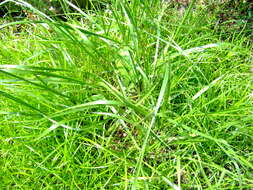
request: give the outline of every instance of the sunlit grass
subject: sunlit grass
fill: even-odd
[[[246,44],[248,38],[242,33],[232,41],[222,41],[218,33],[214,33],[211,28],[213,20],[205,17],[205,9],[191,9],[194,5],[182,16],[167,4],[156,0],[143,2],[135,0],[130,3],[126,1],[113,1],[103,10],[83,12],[69,3],[80,14],[78,18],[73,17],[67,22],[52,20],[30,5],[19,2],[35,11],[36,19],[1,24],[0,59],[0,168],[0,180],[3,189],[150,189],[246,189],[253,188],[252,140],[253,134],[252,125],[253,121],[252,92],[252,74],[249,70],[252,66],[252,46]]]

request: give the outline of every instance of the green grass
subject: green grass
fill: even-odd
[[[38,15],[36,20],[23,20],[12,23],[2,20],[0,49],[0,189],[253,189],[253,149],[252,142],[253,138],[252,75],[250,71],[252,64],[252,46],[243,31],[233,35],[233,40],[221,40],[221,36],[212,29],[215,22],[213,14],[206,17],[206,10],[202,8],[188,9],[183,16],[168,5],[157,0],[147,1],[134,0],[130,3],[113,0],[106,9],[86,12],[79,11],[80,17],[71,19],[67,22],[55,21],[51,20],[34,8],[30,7]]]

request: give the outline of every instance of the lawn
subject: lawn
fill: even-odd
[[[21,7],[29,11],[26,18],[10,20],[5,18],[0,19],[0,169],[0,189],[132,189],[253,189],[253,94],[252,76],[253,72],[252,37],[246,24],[241,24],[242,28],[224,27],[219,25],[216,14],[203,5],[197,4],[195,0],[185,8],[178,9],[169,3],[158,0],[143,1],[139,0],[112,0],[101,8],[83,11],[70,2],[65,1],[76,13],[67,15],[67,20],[53,19],[33,6],[21,0],[16,0]]]

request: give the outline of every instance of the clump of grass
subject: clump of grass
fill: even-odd
[[[0,98],[1,163],[0,176],[2,188],[39,189],[155,189],[232,189],[237,188],[248,189],[252,188],[252,158],[252,122],[252,88],[250,68],[252,63],[251,46],[245,45],[246,37],[242,35],[232,42],[220,40],[218,35],[211,30],[210,21],[204,18],[202,10],[192,11],[193,3],[182,17],[173,9],[168,9],[168,4],[157,0],[143,1],[112,1],[105,10],[86,12],[74,7],[80,15],[79,20],[72,18],[68,22],[54,21],[33,7],[18,1],[24,6],[28,6],[37,15],[36,20],[26,20],[13,23],[2,24],[0,28],[3,39],[0,43],[0,76]]]

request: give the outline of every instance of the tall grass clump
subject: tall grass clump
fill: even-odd
[[[234,36],[233,41],[221,40],[220,35],[212,30],[214,21],[212,15],[206,16],[206,9],[197,6],[194,0],[183,13],[171,8],[167,1],[153,0],[148,1],[134,0],[112,0],[102,5],[103,9],[82,10],[67,0],[62,2],[69,8],[76,11],[75,16],[68,14],[66,22],[53,19],[24,0],[14,0],[18,5],[29,10],[34,17],[13,22],[1,21],[0,32],[1,36],[0,47],[0,178],[2,189],[249,189],[253,188],[253,149],[252,142],[253,138],[252,76],[252,45],[248,43],[248,37],[242,32]]]

